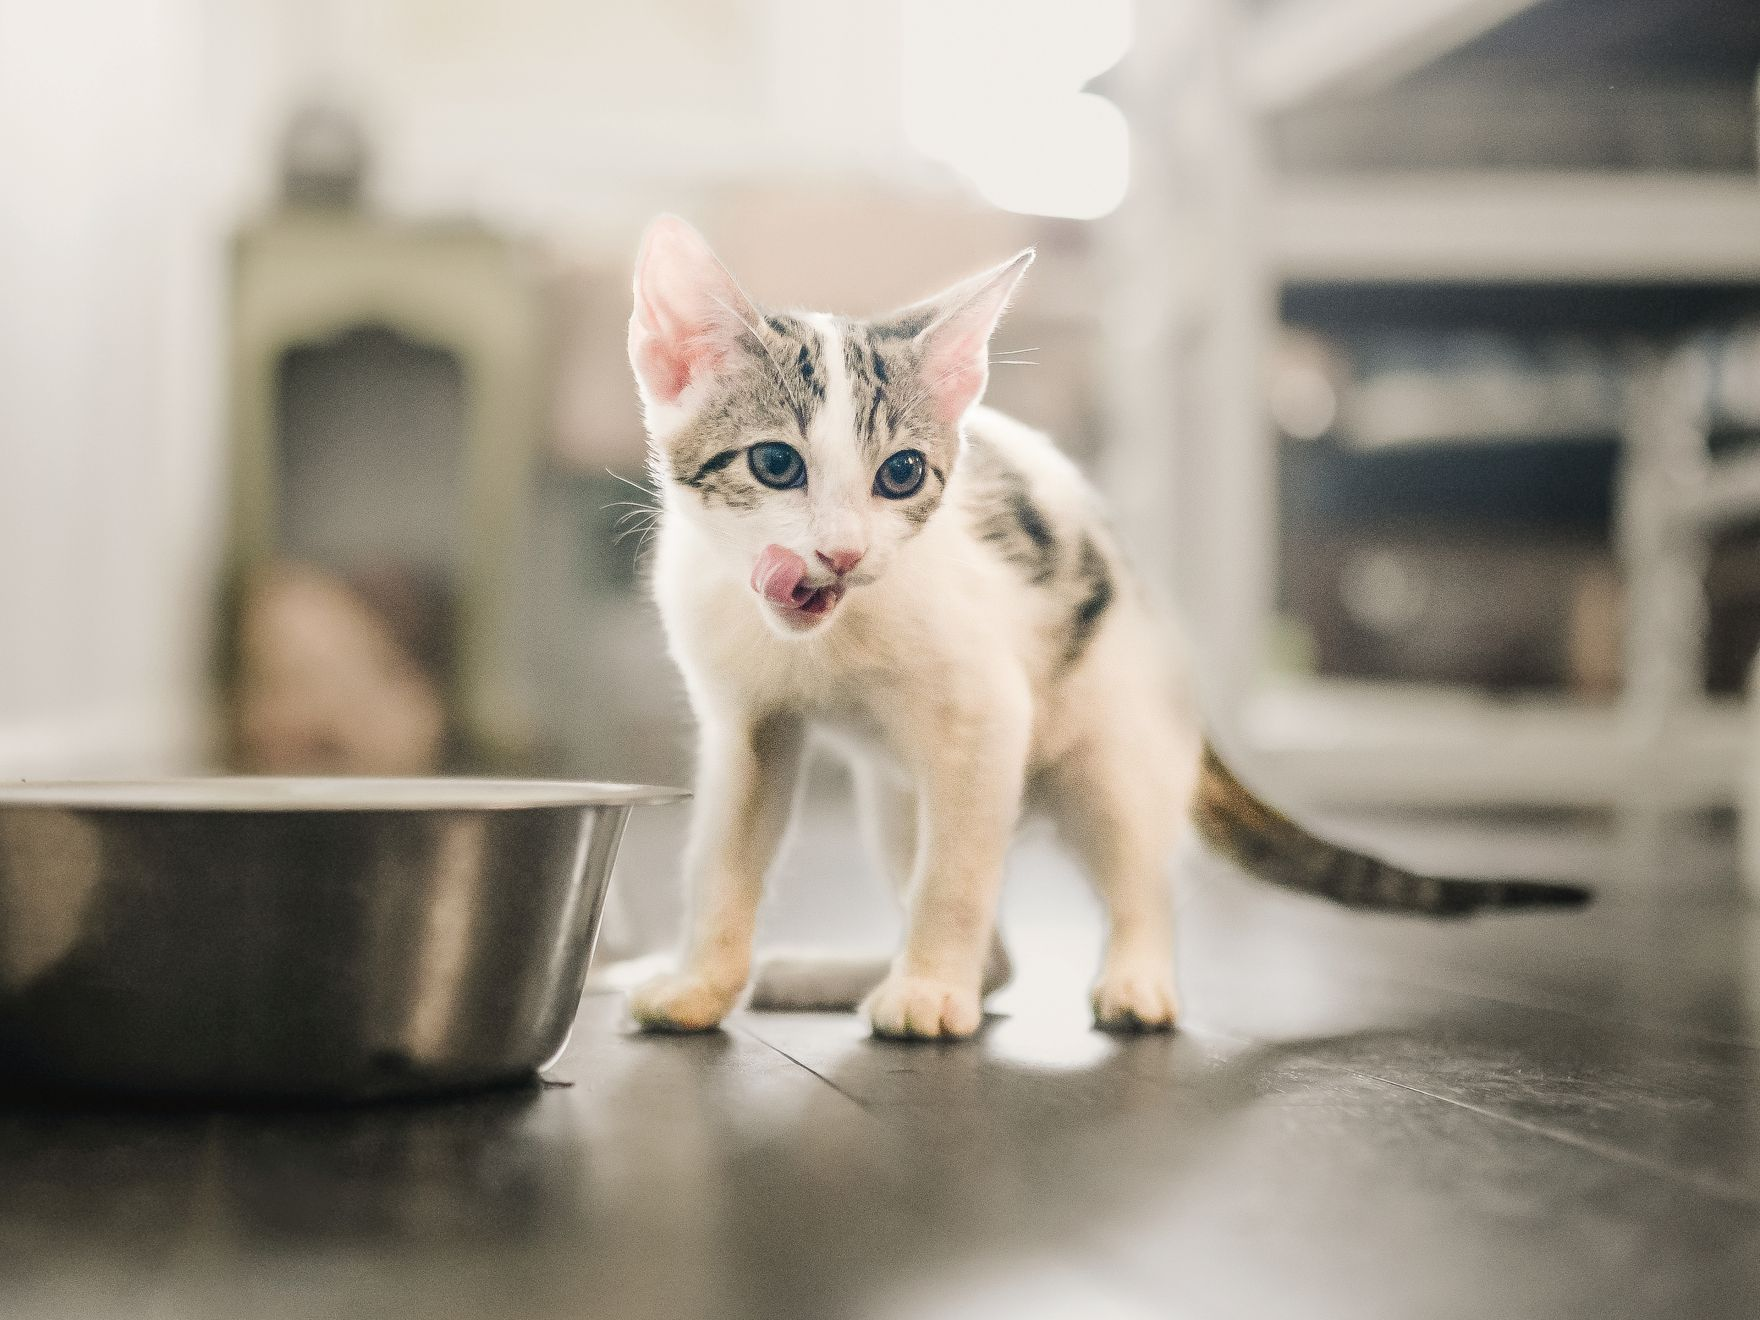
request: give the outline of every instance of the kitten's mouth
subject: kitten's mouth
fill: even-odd
[[[806,581],[807,567],[802,558],[783,547],[774,544],[766,547],[756,561],[750,584],[785,621],[802,628],[814,626],[830,614],[845,593],[845,585],[838,581],[817,585]]]

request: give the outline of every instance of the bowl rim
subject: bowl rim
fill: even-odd
[[[150,779],[28,780],[0,783],[0,809],[40,809],[117,812],[266,814],[332,812],[512,811],[519,810],[657,805],[682,801],[691,795],[679,788],[607,782],[552,779],[451,776],[413,777],[365,776],[276,776],[220,775]]]

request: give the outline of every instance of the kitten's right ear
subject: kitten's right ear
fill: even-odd
[[[716,373],[747,332],[744,321],[750,302],[695,228],[674,215],[660,215],[649,226],[640,245],[634,276],[634,305],[629,325],[629,356],[641,390],[650,403],[675,405],[690,386]]]
[[[928,324],[915,337],[920,348],[928,395],[939,418],[954,424],[983,396],[988,380],[988,342],[1019,281],[1035,256],[1029,247],[1004,264],[951,288],[919,309],[931,316]]]

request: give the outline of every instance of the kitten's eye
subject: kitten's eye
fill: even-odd
[[[748,451],[748,464],[755,477],[765,485],[777,489],[788,489],[805,485],[806,465],[801,455],[790,445],[779,442],[767,442],[752,446]]]
[[[892,455],[878,469],[874,487],[875,493],[889,499],[904,499],[916,493],[922,485],[926,475],[926,462],[921,452],[913,450],[905,450]]]

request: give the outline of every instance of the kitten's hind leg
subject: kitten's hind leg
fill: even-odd
[[[1171,885],[1166,874],[1184,803],[1166,764],[1150,770],[1133,754],[1135,739],[1111,744],[1099,743],[1070,758],[1061,768],[1047,804],[1064,839],[1082,861],[1107,909],[1109,926],[1101,972],[1091,995],[1096,1024],[1107,1031],[1170,1030],[1177,1015]]]
[[[753,977],[750,1008],[760,1011],[851,1011],[879,984],[890,967],[890,959],[876,955],[844,955],[828,952],[802,951],[761,955]]]
[[[893,962],[890,957],[803,952],[771,954],[761,958],[754,976],[750,1007],[760,1011],[847,1011],[855,1009],[883,981]],[[993,934],[985,965],[980,994],[986,995],[1005,986],[1012,977],[1012,964],[1000,937]]]
[[[763,1011],[847,1011],[855,1009],[882,981],[892,966],[890,956],[805,951],[768,954],[760,958],[753,980],[750,1007]],[[859,761],[852,768],[856,806],[867,850],[891,891],[902,898],[911,877],[916,858],[918,801],[914,789]],[[998,936],[993,936],[985,967],[982,994],[1005,986],[1012,974],[1010,960]]]

